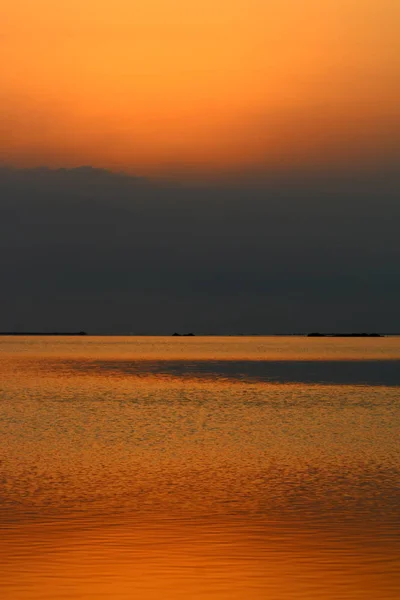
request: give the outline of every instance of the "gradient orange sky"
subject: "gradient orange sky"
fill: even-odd
[[[0,130],[0,163],[21,166],[76,166],[84,164],[143,174],[190,172],[217,173],[283,166],[396,160],[400,146],[400,3],[396,0],[170,0],[95,0],[56,2],[52,0],[3,0],[1,13]]]

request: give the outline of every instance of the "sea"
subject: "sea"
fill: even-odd
[[[400,596],[400,337],[363,338],[251,337],[195,337],[1,336],[0,341],[0,599],[5,600],[131,600],[185,599],[202,600],[398,600]]]

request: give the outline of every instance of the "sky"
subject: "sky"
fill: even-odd
[[[0,299],[0,330],[87,330],[94,333],[170,333],[177,330],[205,333],[282,333],[312,331],[400,331],[400,244],[398,235],[400,186],[400,3],[396,0],[211,0],[85,1],[3,0],[0,23],[0,272],[3,281]]]
[[[142,175],[216,177],[258,172],[268,168],[351,163],[360,164],[392,161],[399,156],[400,134],[400,39],[398,35],[400,5],[397,0],[308,0],[147,0],[143,2],[128,0],[68,0],[2,0],[0,37],[2,64],[0,79],[1,140],[0,161],[9,165],[70,167],[88,165]]]

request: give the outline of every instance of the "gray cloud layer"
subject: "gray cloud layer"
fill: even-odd
[[[195,186],[152,182],[89,168],[53,171],[46,169],[18,170],[0,169],[0,223],[2,291],[1,296],[0,329],[85,330],[96,333],[170,333],[176,330],[204,333],[258,333],[321,330],[400,331],[400,202],[400,176],[390,172],[272,176],[252,183]]]

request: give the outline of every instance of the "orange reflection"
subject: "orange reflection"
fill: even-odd
[[[259,600],[267,598],[278,600],[321,598],[350,600],[367,596],[395,600],[399,583],[398,560],[387,563],[380,556],[378,531],[365,536],[362,529],[352,529],[353,541],[339,540],[335,534],[274,522],[229,519],[218,523],[197,521],[183,525],[179,522],[129,524],[118,522],[109,525],[77,523],[76,529],[64,523],[56,524],[13,526],[1,541],[0,589],[12,600],[75,598],[111,597],[117,600],[139,596],[145,600],[172,598]],[[30,543],[36,552],[21,552],[21,542]],[[397,549],[393,546],[389,549],[394,556]]]
[[[398,337],[363,340],[291,338],[88,338],[1,337],[0,468],[1,496],[0,597],[15,600],[77,600],[106,597],[119,600],[137,597],[147,600],[185,598],[224,600],[321,600],[355,600],[367,597],[397,600],[400,587],[398,539],[399,417],[398,386],[271,384],[185,378],[162,372],[149,373],[149,358],[172,362],[179,354],[190,364],[197,355],[206,363],[223,356],[233,362],[236,356],[297,358],[302,363],[307,353],[349,359],[372,357],[399,357]],[[134,373],[114,369],[115,364],[140,364]]]

